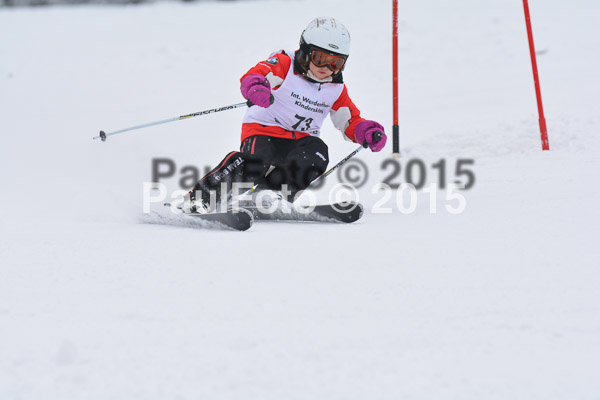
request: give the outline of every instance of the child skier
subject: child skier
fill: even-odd
[[[260,189],[279,191],[285,183],[289,195],[286,200],[293,201],[295,195],[326,170],[329,160],[327,145],[319,137],[320,129],[325,118],[329,114],[335,127],[341,131],[345,139],[367,145],[374,152],[380,151],[385,145],[387,140],[383,126],[374,121],[364,119],[348,95],[342,75],[349,54],[350,36],[345,26],[332,18],[315,18],[304,30],[300,39],[300,48],[295,51],[280,50],[249,70],[241,79],[241,93],[251,106],[247,110],[243,120],[240,152],[230,152],[217,166],[198,182],[184,200],[184,211],[205,213],[221,202],[221,196],[229,196],[233,182],[259,184]],[[226,183],[228,193],[221,193],[221,183]],[[381,139],[377,141],[378,134],[373,137],[376,132],[381,132]]]

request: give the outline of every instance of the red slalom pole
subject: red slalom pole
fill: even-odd
[[[540,130],[543,150],[549,150],[549,145],[546,122],[544,115],[541,94],[535,51],[528,2],[528,0],[523,0],[524,9],[526,22],[530,51],[532,64],[538,109]]]
[[[398,0],[393,0],[393,132],[392,136],[393,142],[393,156],[397,159],[400,155],[399,144],[398,99]]]

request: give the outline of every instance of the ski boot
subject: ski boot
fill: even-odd
[[[193,190],[189,192],[184,196],[183,204],[181,209],[183,213],[189,214],[196,213],[201,214],[205,214],[209,213],[210,209],[209,205],[202,200],[201,198],[199,199],[196,198],[196,192]]]

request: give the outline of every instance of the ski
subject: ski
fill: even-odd
[[[284,203],[282,207],[278,207],[271,212],[271,210],[257,207],[255,203],[248,201],[240,202],[240,206],[253,214],[255,220],[278,221],[294,221],[317,222],[332,222],[351,223],[360,219],[363,214],[363,207],[360,203],[346,202],[318,205],[310,212],[301,212],[309,209],[298,206],[294,206],[290,203]]]
[[[203,214],[199,213],[193,213],[189,214],[180,212],[176,213],[166,209],[162,211],[156,211],[145,215],[144,222],[148,223],[196,228],[215,229],[230,229],[240,231],[246,231],[251,227],[254,221],[253,215],[250,211],[243,209],[235,209],[224,212],[215,212]],[[165,203],[164,206],[170,207],[170,203]]]
[[[215,224],[219,224],[225,227],[240,231],[246,231],[251,227],[254,221],[253,215],[250,211],[243,209],[239,209],[235,210],[231,210],[226,212],[215,212],[204,214],[197,213],[183,214],[186,217],[192,218],[199,221]]]

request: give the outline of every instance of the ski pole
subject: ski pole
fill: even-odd
[[[201,111],[194,113],[172,118],[154,122],[152,122],[123,129],[107,133],[101,130],[98,136],[93,137],[94,140],[99,139],[106,141],[107,137],[121,133],[134,130],[175,121],[180,120],[192,118],[197,116],[209,114],[233,109],[241,107],[252,106],[253,104],[249,101],[218,108]]]
[[[324,178],[330,174],[338,168],[365,148],[361,145],[355,150],[343,159],[330,169],[319,176],[308,185],[304,190],[308,189],[321,179]]]
[[[314,183],[327,176],[337,169],[346,162],[357,154],[363,149],[368,147],[367,141],[365,140],[362,145],[355,150],[339,162],[334,166],[311,182],[304,190],[306,190],[311,187]],[[382,137],[382,133],[378,131],[373,134],[373,138],[374,142],[378,142]]]

